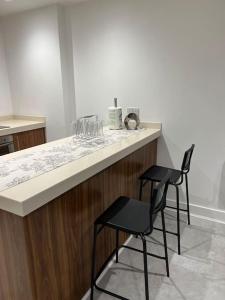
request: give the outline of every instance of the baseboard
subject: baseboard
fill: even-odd
[[[223,210],[215,209],[202,206],[193,204],[190,204],[190,210],[191,216],[198,218],[199,218],[214,222],[225,224],[225,211]],[[172,206],[176,206],[176,201],[172,199],[167,199],[167,201],[168,205]],[[181,209],[182,208],[186,208],[186,203],[182,202],[180,204]]]
[[[114,256],[112,259],[106,267],[105,269],[100,276],[97,281],[100,281],[101,279],[106,273],[110,267],[111,267],[114,262]],[[81,300],[88,300],[90,297],[90,289],[89,289],[86,294],[85,294]],[[132,239],[132,235],[130,235],[130,236],[126,241],[124,244],[125,245],[127,245],[130,241]],[[122,251],[126,250],[124,249],[126,248],[120,248],[119,253],[118,251],[118,255],[121,255]]]

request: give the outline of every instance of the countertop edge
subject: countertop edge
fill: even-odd
[[[5,136],[14,134],[27,131],[43,128],[47,127],[46,126],[45,122],[42,122],[38,123],[26,125],[21,126],[12,128],[2,129],[1,128],[0,135],[1,136]]]

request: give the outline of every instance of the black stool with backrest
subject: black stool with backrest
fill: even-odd
[[[103,292],[116,298],[128,300],[128,299],[119,295],[99,287],[96,282],[106,266],[115,254],[116,257],[116,262],[118,262],[118,252],[119,248],[123,247],[143,254],[144,267],[145,289],[146,300],[149,300],[148,276],[147,255],[162,259],[165,259],[166,263],[167,276],[169,277],[169,268],[167,248],[166,234],[164,214],[164,209],[166,205],[166,197],[170,175],[169,172],[157,186],[150,197],[149,203],[144,202],[126,197],[119,197],[102,215],[98,217],[94,224],[94,235],[93,250],[92,267],[91,290],[91,294],[90,299],[93,300],[94,287]],[[96,240],[98,235],[104,227],[108,227],[115,229],[116,237],[116,243],[115,248],[98,273],[96,274],[95,268],[96,252]],[[147,252],[146,241],[145,236],[151,234],[153,230],[153,225],[157,215],[160,211],[161,214],[165,256],[161,256]],[[141,238],[143,246],[143,251],[126,245],[119,246],[119,231],[139,236]]]
[[[193,152],[195,145],[193,144],[184,154],[181,170],[174,169],[155,165],[151,167],[147,170],[140,176],[140,190],[139,199],[142,200],[142,193],[143,187],[147,182],[151,181],[151,190],[153,190],[153,186],[154,182],[160,182],[167,172],[170,171],[171,176],[170,177],[169,184],[174,186],[176,190],[176,207],[165,205],[171,209],[176,209],[177,213],[177,232],[165,231],[171,234],[177,235],[178,243],[178,254],[180,254],[180,211],[184,211],[187,212],[188,222],[190,226],[190,213],[189,202],[188,179],[188,174],[190,170],[190,165]],[[183,184],[184,177],[185,179],[186,189],[187,209],[181,209],[179,205],[179,185]],[[157,229],[160,230],[162,229]]]

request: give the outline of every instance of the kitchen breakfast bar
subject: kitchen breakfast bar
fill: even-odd
[[[98,147],[95,151],[89,149],[86,154],[75,159],[70,154],[68,148],[63,148],[69,160],[58,165],[53,164],[51,154],[47,155],[46,152],[56,153],[57,144],[64,145],[68,142],[68,138],[10,154],[3,158],[7,161],[17,161],[18,156],[22,155],[24,159],[30,160],[37,150],[45,155],[45,161],[50,161],[55,167],[44,169],[43,173],[37,171],[37,165],[29,164],[38,176],[28,175],[31,177],[14,178],[0,186],[0,299],[15,300],[81,300],[90,287],[91,265],[91,256],[93,237],[93,225],[96,218],[116,199],[122,195],[138,199],[139,185],[139,176],[148,168],[157,162],[157,141],[161,133],[161,123],[143,123],[144,129],[136,131],[103,147]],[[99,269],[115,247],[115,233],[107,229],[101,233],[98,243],[98,255],[97,268]],[[125,242],[128,236],[120,233],[120,243]],[[4,174],[7,170],[0,172],[0,179],[4,181]],[[26,165],[21,162],[22,170],[27,171]],[[17,171],[14,165],[10,177]],[[146,190],[146,201],[149,196]],[[59,158],[58,152],[54,157]]]

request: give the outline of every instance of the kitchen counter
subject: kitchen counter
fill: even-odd
[[[10,128],[6,128],[0,129],[0,136],[3,136],[13,134],[20,132],[38,129],[46,126],[46,118],[44,117],[23,116],[15,116],[11,115],[13,116],[0,116],[0,126],[5,126]]]
[[[0,209],[13,213],[19,216],[25,216],[54,199],[55,198],[84,181],[133,152],[139,148],[156,139],[161,135],[161,123],[145,123],[144,125],[145,129],[135,132],[126,138],[118,142],[98,150],[90,154],[68,163],[36,177],[32,178],[27,181],[0,192]],[[59,145],[66,144],[70,138],[64,139],[45,144],[18,152],[7,155],[7,160],[15,159],[23,154],[30,155],[34,155],[35,151],[45,150],[46,148],[51,149]]]
[[[0,289],[0,298],[21,300],[54,299],[81,300],[90,286],[91,266],[93,235],[93,226],[95,219],[116,200],[119,196],[123,195],[137,199],[139,194],[139,177],[148,168],[155,164],[157,160],[157,140],[161,133],[161,123],[149,123],[144,125],[145,129],[129,133],[127,137],[123,137],[104,147],[93,151],[84,156],[13,187],[0,192],[0,268],[1,272]],[[59,145],[68,144],[68,138],[7,155],[2,159],[17,160],[22,155],[27,155],[33,159],[33,155],[44,149],[49,153],[48,161],[55,163],[55,157],[59,161],[63,158],[57,153]],[[96,266],[98,272],[103,263],[115,247],[115,231],[105,228],[98,237],[98,258]],[[142,201],[149,201],[150,190],[149,185],[145,184]],[[121,243],[125,242],[129,236],[121,231],[119,238]],[[29,171],[30,167],[22,163],[22,170]],[[38,165],[31,163],[35,169]],[[4,168],[2,168],[2,176],[4,176]],[[52,157],[52,153],[58,154]]]

